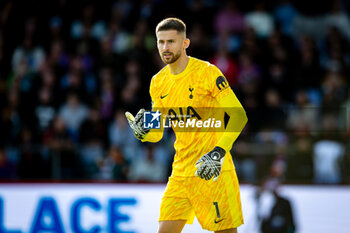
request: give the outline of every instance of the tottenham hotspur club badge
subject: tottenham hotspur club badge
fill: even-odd
[[[189,98],[192,99],[193,99],[193,96],[192,92],[194,89],[193,87],[192,89],[190,85],[189,89],[190,93]]]

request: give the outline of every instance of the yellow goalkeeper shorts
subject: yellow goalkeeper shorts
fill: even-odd
[[[213,180],[207,181],[198,177],[170,177],[161,203],[159,221],[180,220],[186,220],[188,224],[192,224],[195,216],[196,216],[203,229],[211,231],[218,231],[237,227],[243,224],[243,218],[241,206],[240,194],[238,180],[234,169],[231,171],[224,171],[220,174],[219,178],[215,183]]]

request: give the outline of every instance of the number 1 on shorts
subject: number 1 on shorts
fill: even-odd
[[[218,203],[219,202],[213,202],[214,207],[215,205],[217,217],[218,218],[222,217],[220,215],[220,213]]]

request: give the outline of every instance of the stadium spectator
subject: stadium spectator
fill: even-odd
[[[82,14],[82,19],[80,20],[76,20],[72,23],[71,28],[71,37],[75,39],[79,39],[84,37],[86,34],[98,40],[100,40],[106,33],[106,27],[103,21],[101,20],[96,20],[95,8],[94,3],[90,2],[83,7]]]
[[[318,118],[318,110],[317,105],[311,103],[310,98],[307,91],[301,89],[296,92],[294,104],[290,106],[288,115],[287,124],[287,128],[291,130],[296,129],[297,131],[299,127],[307,127],[303,129],[303,131],[314,132],[317,130],[318,125],[317,123],[319,119]]]
[[[237,64],[234,59],[231,58],[225,45],[221,45],[217,52],[211,60],[210,58],[210,62],[215,65],[222,71],[230,85],[230,86],[234,87],[236,86],[237,78],[237,68],[238,70]]]
[[[108,150],[106,155],[103,159],[98,162],[99,170],[98,179],[109,180],[126,181],[128,176],[129,172],[130,161],[126,160],[122,152],[119,147],[115,146],[111,146]]]
[[[343,144],[339,140],[337,137],[337,121],[336,117],[332,115],[327,115],[322,120],[322,132],[321,139],[314,144],[313,152],[314,172],[314,182],[320,184],[338,184],[343,181],[342,172],[342,165],[345,154],[345,148]]]
[[[280,24],[282,31],[285,35],[291,36],[293,28],[292,29],[294,19],[298,14],[298,12],[294,5],[288,0],[284,0],[280,1],[276,6],[274,12],[275,17],[277,22]]]
[[[19,144],[19,151],[20,157],[19,155],[18,170],[18,174],[21,179],[40,179],[48,177],[49,174],[47,174],[48,170],[48,160],[45,160],[41,153],[40,147],[34,146],[34,136],[31,131],[27,128],[23,128],[20,135]]]
[[[155,155],[156,151],[154,146],[150,144],[149,143],[145,149],[145,153],[142,154],[140,158],[136,160],[136,162],[132,165],[131,169],[131,173],[129,174],[129,178],[132,180],[136,181],[157,182],[165,181],[166,179],[166,170],[164,166],[158,161],[155,159]]]
[[[267,37],[273,32],[274,28],[274,20],[270,13],[266,11],[265,7],[265,3],[262,1],[258,1],[255,6],[255,10],[246,14],[245,17],[245,24],[248,26],[252,27],[256,33],[258,37],[262,38],[266,38]]]
[[[45,87],[43,87],[39,92],[39,102],[35,109],[35,114],[38,126],[37,129],[41,132],[45,131],[49,126],[54,118],[56,113],[56,110],[53,105],[52,97],[52,93],[51,93],[49,88]]]
[[[79,138],[81,147],[80,148],[80,159],[84,165],[85,175],[89,178],[95,179],[98,178],[98,162],[102,160],[105,152],[104,149],[106,138],[107,131],[103,121],[101,119],[100,113],[98,108],[93,107],[89,109],[89,113],[88,117],[84,120],[82,124],[79,128]]]
[[[4,148],[1,145],[0,147],[0,179],[11,179],[16,178],[16,169],[15,165],[11,162],[6,153]]]
[[[33,40],[30,36],[26,36],[23,40],[23,41],[22,45],[17,47],[14,52],[13,54],[12,61],[12,69],[15,71],[19,70],[21,66],[27,67],[29,73],[30,72],[35,72],[39,71],[40,68],[44,61],[45,57],[45,53],[42,47],[34,45],[34,41]]]
[[[133,162],[137,159],[136,156],[139,152],[139,147],[137,143],[138,142],[134,140],[134,136],[132,130],[128,126],[127,121],[125,117],[124,111],[120,110],[116,110],[118,111],[115,113],[114,121],[109,125],[108,134],[110,146],[111,145],[115,147],[119,147],[122,152],[123,153],[125,158],[131,162]]]
[[[348,30],[350,26],[350,21],[349,17],[345,12],[341,5],[341,1],[332,1],[331,11],[325,16],[325,27],[335,26],[342,34],[344,36],[349,40],[350,40],[350,31]]]
[[[87,118],[88,114],[88,110],[86,106],[80,102],[80,100],[77,94],[73,92],[68,94],[66,102],[64,105],[62,105],[59,111],[59,115],[62,119],[67,128],[69,133],[73,140],[77,140],[78,139],[78,135],[79,129],[84,120]]]
[[[218,34],[227,33],[234,33],[241,34],[243,30],[245,25],[244,16],[239,10],[237,7],[236,3],[233,1],[227,1],[227,2],[223,8],[219,10],[214,20],[214,27],[216,31]]]

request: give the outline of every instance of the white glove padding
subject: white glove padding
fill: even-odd
[[[195,165],[197,169],[194,176],[198,176],[203,179],[208,180],[210,180],[214,175],[214,177],[213,181],[217,181],[218,177],[219,177],[224,160],[225,154],[225,150],[220,147],[215,147],[213,150],[207,153],[200,158]]]
[[[135,137],[140,140],[144,138],[147,133],[148,133],[150,129],[144,129],[144,119],[143,114],[144,116],[145,109],[140,109],[138,113],[137,113],[135,117],[129,112],[126,112],[125,114],[129,124],[133,131]]]

